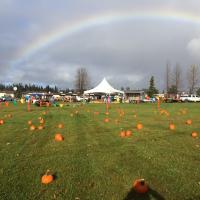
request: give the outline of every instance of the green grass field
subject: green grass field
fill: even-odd
[[[109,112],[109,116],[105,115],[105,105],[94,105],[90,104],[84,105],[73,104],[62,107],[64,108],[56,107],[43,108],[32,106],[32,112],[27,112],[26,105],[19,105],[15,106],[11,104],[7,107],[1,105],[0,110],[0,119],[4,119],[5,123],[0,126],[0,200],[54,199],[77,200],[126,200],[137,199],[196,200],[200,199],[200,139],[191,137],[192,130],[200,134],[200,104],[196,103],[184,103],[182,104],[162,104],[161,108],[166,110],[171,114],[168,116],[159,113],[156,104],[112,104]],[[138,195],[132,189],[132,181],[138,178],[143,178],[148,182],[150,189],[148,193],[144,195]],[[29,131],[28,120],[32,120],[33,124],[39,126],[38,116],[44,117],[46,127],[42,130]],[[41,184],[41,176],[45,173],[48,168],[56,179],[48,185]],[[121,138],[120,133],[121,129],[132,131],[132,137]],[[58,142],[54,140],[54,135],[59,131],[64,137],[64,141]],[[169,122],[174,122],[176,129],[173,131],[169,129]],[[143,125],[143,130],[137,130],[136,125],[140,121]],[[192,125],[186,125],[185,121],[192,118]],[[60,123],[64,123],[64,128],[60,129],[56,126]],[[104,120],[107,116],[110,121],[106,124]],[[7,117],[8,114],[12,114],[12,118]],[[47,115],[42,113],[47,110]],[[95,115],[96,110],[100,113]],[[124,115],[119,115],[124,112]]]

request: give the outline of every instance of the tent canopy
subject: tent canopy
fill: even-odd
[[[119,90],[114,89],[107,81],[105,78],[100,82],[102,83],[100,83],[94,88],[90,90],[84,91],[84,94],[92,94],[99,93],[108,94],[112,94],[117,93],[124,94],[124,92]]]

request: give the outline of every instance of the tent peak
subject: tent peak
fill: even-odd
[[[104,77],[102,81],[94,88],[90,90],[86,91],[84,91],[85,94],[90,93],[103,93],[107,94],[118,93],[125,93],[119,90],[114,89],[107,81],[105,77]]]

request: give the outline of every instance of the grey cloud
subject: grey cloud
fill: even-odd
[[[38,38],[46,35],[57,30],[62,25],[89,16],[112,12],[130,12],[130,10],[154,10],[159,9],[171,11],[181,11],[194,14],[199,12],[200,3],[193,1],[185,1],[175,0],[162,1],[155,0],[150,2],[146,0],[127,1],[111,0],[93,1],[89,0],[59,1],[43,0],[37,1],[17,0],[13,1],[9,0],[2,0],[0,3],[0,28],[0,44],[0,76],[1,80],[6,81],[33,82],[47,84],[56,84],[61,87],[73,87],[73,82],[77,67],[86,67],[90,73],[92,85],[96,84],[105,76],[117,87],[130,85],[133,88],[138,88],[147,87],[150,76],[153,75],[156,77],[156,83],[160,89],[164,88],[164,77],[166,62],[169,61],[174,65],[179,62],[184,72],[191,63],[199,62],[196,55],[199,50],[199,37],[200,29],[199,24],[160,19],[136,19],[120,21],[92,27],[84,29],[79,32],[65,38],[39,51],[22,62],[17,65],[13,64],[22,49],[32,43]]]

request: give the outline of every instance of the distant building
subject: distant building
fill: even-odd
[[[5,97],[9,97],[14,98],[15,96],[13,91],[0,91],[0,98]]]
[[[146,93],[142,90],[126,90],[124,91],[125,97],[125,101],[132,102],[138,102],[142,100],[143,98],[144,100],[145,94]]]

